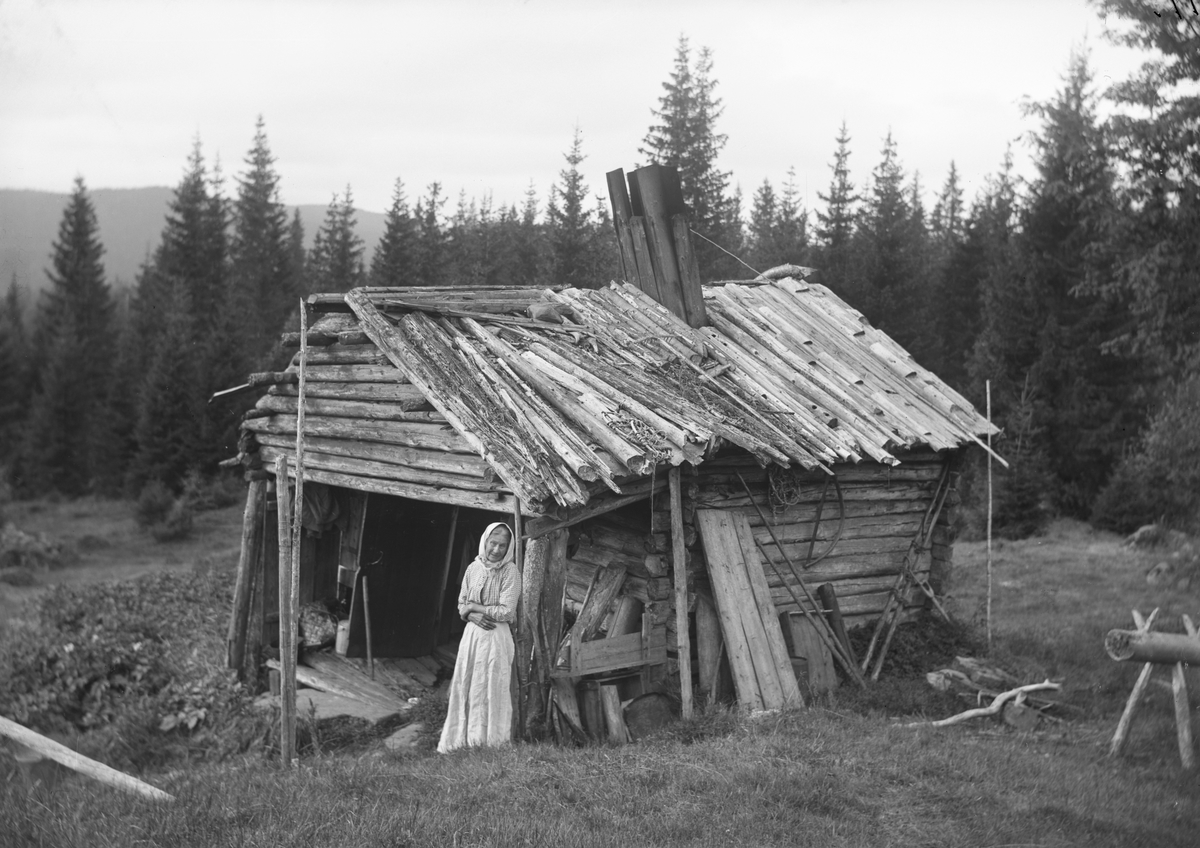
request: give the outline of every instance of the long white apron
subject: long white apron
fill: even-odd
[[[509,625],[502,621],[489,631],[469,621],[459,645],[449,696],[448,712],[437,750],[444,753],[466,746],[497,746],[507,744],[511,738],[512,707],[510,687],[514,647]]]

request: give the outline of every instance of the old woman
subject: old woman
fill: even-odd
[[[492,523],[485,529],[480,541],[478,555],[467,568],[458,599],[459,614],[467,623],[458,651],[450,692],[447,716],[437,750],[443,753],[467,746],[496,746],[508,743],[511,737],[512,709],[510,686],[514,647],[510,624],[515,621],[517,604],[521,591],[521,575],[513,555],[515,546],[512,532],[504,523]]]

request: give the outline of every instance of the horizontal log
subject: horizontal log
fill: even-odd
[[[512,516],[518,500],[508,493],[488,493],[444,487],[435,487],[369,477],[361,477],[314,468],[305,470],[305,480],[361,491],[400,496],[409,499],[464,506]],[[538,505],[520,501],[523,516],[538,517],[543,514],[537,510]]]
[[[371,477],[402,482],[416,483],[433,487],[446,487],[483,492],[500,491],[500,483],[477,477],[418,469],[406,466],[327,454],[316,450],[306,444],[304,456],[306,470],[311,468],[351,475],[358,477]],[[280,456],[287,456],[290,462],[295,462],[294,445],[289,448],[263,446],[261,453],[264,462],[271,462]]]
[[[306,385],[305,416],[320,416],[367,419],[372,420],[408,420],[403,413],[415,411],[433,411],[424,396],[411,385],[401,385],[394,388],[401,390],[395,399],[385,403],[351,400],[327,399],[308,395]],[[298,397],[285,394],[268,394],[259,400],[256,407],[282,413],[296,414],[298,407]]]
[[[642,577],[657,576],[651,574],[646,568],[646,555],[633,555],[591,545],[585,542],[580,544],[570,558],[572,561],[598,568],[611,567],[621,567],[631,574]]]
[[[360,419],[319,416],[305,416],[305,436],[351,439],[457,453],[470,453],[469,445],[448,425],[420,422],[367,422]],[[243,423],[243,429],[280,435],[296,433],[296,416],[281,414],[265,419],[254,419]]]
[[[667,480],[663,476],[652,481],[648,480],[628,485],[622,485],[622,494],[605,497],[595,497],[583,506],[557,511],[555,515],[549,515],[529,522],[526,526],[526,536],[532,538],[558,529],[576,524],[623,507],[649,498],[667,487]]]
[[[306,367],[306,380],[313,382],[371,382],[386,383],[405,382],[403,373],[390,364],[384,365],[314,365]],[[296,366],[291,366],[286,373],[295,373]]]
[[[337,343],[338,339],[336,332],[326,332],[314,330],[310,330],[307,334],[306,344],[311,347],[320,347],[327,346]],[[298,332],[283,332],[280,337],[280,346],[287,348],[300,348],[302,334]]]
[[[310,384],[306,385],[306,398],[315,398],[372,402],[384,404],[404,402],[413,398],[413,387],[407,383],[360,383],[331,381]],[[269,393],[273,395],[298,396],[298,388],[291,385],[279,385],[270,389]]]
[[[321,347],[313,349],[307,352],[307,366],[312,367],[327,365],[371,365],[375,366],[390,365],[381,351],[372,344],[368,343],[359,345],[351,345],[339,344],[329,347]],[[292,365],[298,367],[299,359],[299,352],[292,359]]]
[[[1105,650],[1113,660],[1170,664],[1182,662],[1193,664],[1200,663],[1200,639],[1183,634],[1166,633],[1153,631],[1145,632],[1113,629],[1108,632],[1104,641]]]
[[[495,478],[494,472],[484,460],[475,455],[411,448],[352,440],[311,437],[306,434],[305,448],[332,455],[362,459],[428,471],[443,472],[491,480]],[[256,437],[258,443],[283,449],[294,448],[295,438],[290,436],[259,433]]]

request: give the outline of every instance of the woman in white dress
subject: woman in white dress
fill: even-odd
[[[489,524],[481,537],[478,555],[467,568],[458,599],[459,614],[467,623],[458,651],[450,692],[447,716],[437,750],[443,753],[467,746],[496,746],[506,744],[511,740],[512,707],[510,686],[514,647],[510,624],[515,620],[517,603],[521,592],[521,574],[513,558],[514,543],[512,531],[504,523]]]

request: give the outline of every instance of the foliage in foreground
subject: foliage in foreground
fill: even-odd
[[[144,767],[169,761],[179,756],[223,756],[251,745],[263,735],[262,721],[244,711],[246,694],[223,666],[223,633],[231,597],[229,564],[203,560],[188,574],[157,574],[126,581],[52,587],[41,600],[36,625],[15,624],[0,634],[0,713],[41,732],[76,737],[81,750],[97,753],[109,764]]]

